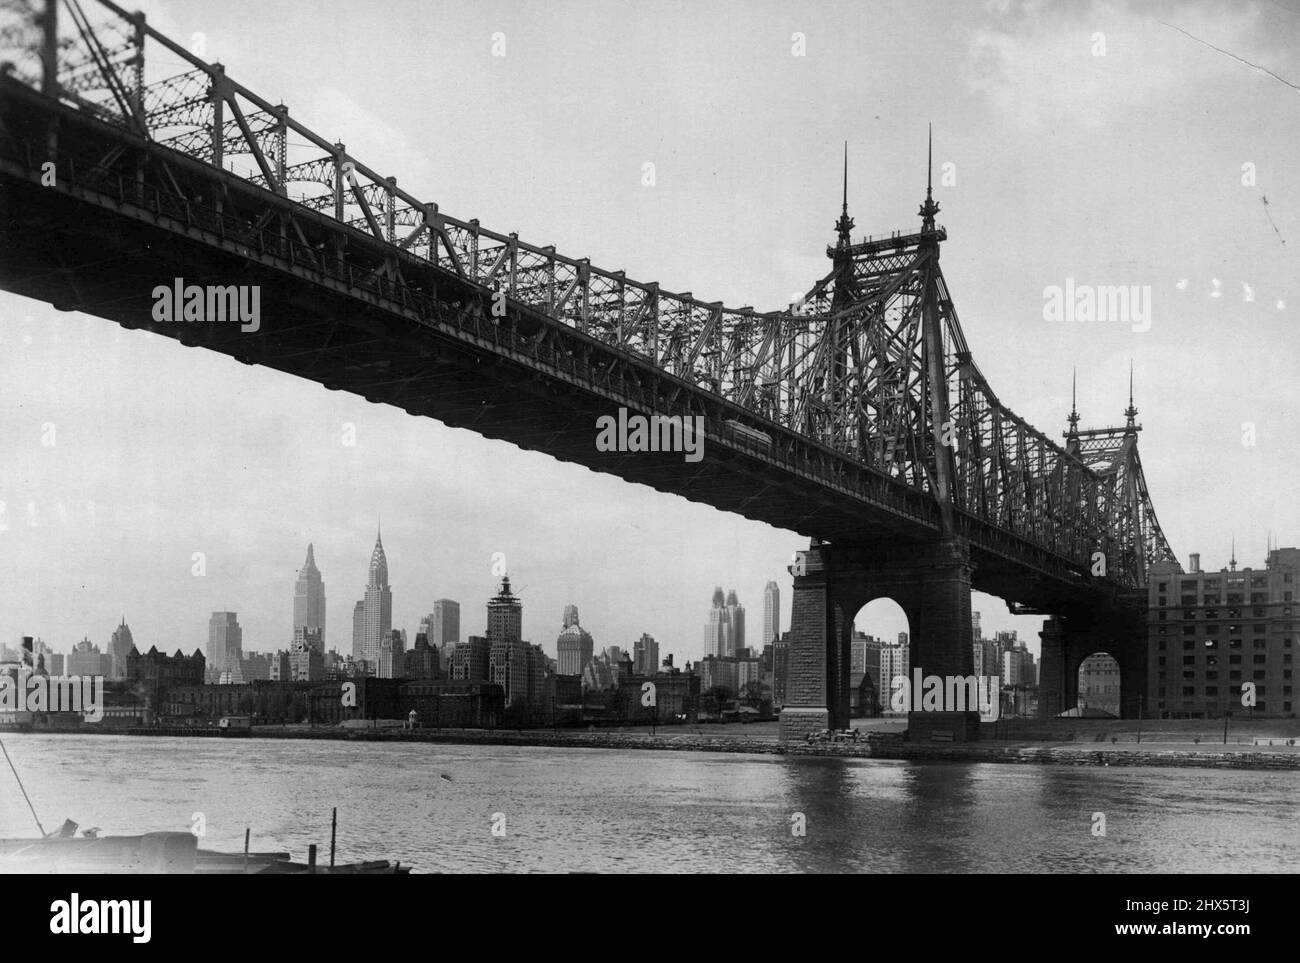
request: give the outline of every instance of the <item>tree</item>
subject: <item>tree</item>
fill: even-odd
[[[770,701],[770,688],[756,681],[752,681],[747,683],[742,692],[740,701],[744,705],[756,709],[761,709],[764,703]]]
[[[714,718],[720,717],[723,710],[732,697],[731,690],[724,686],[713,686],[701,695],[700,700],[701,707],[705,715]]]

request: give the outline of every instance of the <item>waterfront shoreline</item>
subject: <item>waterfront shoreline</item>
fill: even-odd
[[[251,738],[502,746],[620,750],[684,751],[932,762],[969,762],[1087,766],[1158,767],[1262,770],[1300,770],[1300,747],[1243,745],[1213,749],[1188,749],[1155,740],[1145,749],[1142,744],[1093,748],[1093,744],[1073,742],[1034,745],[1019,741],[985,741],[963,744],[922,744],[905,742],[897,736],[834,744],[782,743],[774,740],[742,736],[668,733],[586,732],[459,730],[405,730],[274,727],[266,726],[252,729]],[[63,735],[112,734],[158,738],[179,737],[229,738],[209,729],[136,731],[84,728],[35,730]]]

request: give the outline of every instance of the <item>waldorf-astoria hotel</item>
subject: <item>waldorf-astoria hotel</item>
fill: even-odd
[[[1148,710],[1158,718],[1222,718],[1226,711],[1237,717],[1253,712],[1242,704],[1243,683],[1254,683],[1254,716],[1291,716],[1296,710],[1293,675],[1300,621],[1300,548],[1282,548],[1269,551],[1265,568],[1237,570],[1235,553],[1229,567],[1216,571],[1200,571],[1199,554],[1190,556],[1190,572],[1178,573],[1165,563],[1152,566],[1149,585]]]

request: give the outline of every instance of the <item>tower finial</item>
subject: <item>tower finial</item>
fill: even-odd
[[[932,123],[928,123],[927,146],[927,197],[931,196],[932,190]]]
[[[938,204],[933,200],[932,193],[932,125],[929,125],[927,139],[927,185],[925,201],[918,213],[923,218],[922,233],[934,232],[935,226],[934,215],[938,213],[940,209]]]
[[[844,144],[843,178],[842,213],[835,226],[838,238],[838,247],[842,249],[848,247],[851,242],[851,231],[854,226],[854,220],[848,215],[847,204],[847,140]]]
[[[842,211],[843,215],[847,216],[847,162],[848,158],[847,153],[847,139],[844,143],[843,183],[843,188]]]
[[[1129,405],[1125,412],[1127,420],[1127,429],[1132,432],[1138,428],[1135,420],[1138,413],[1133,402],[1133,363],[1131,359],[1130,364]]]
[[[1230,571],[1236,571],[1237,562],[1235,556],[1235,536],[1233,536],[1231,546]]]
[[[1074,438],[1077,434],[1077,426],[1080,419],[1077,410],[1077,367],[1072,370],[1072,402],[1070,415],[1068,417],[1069,427],[1069,432],[1067,437]]]

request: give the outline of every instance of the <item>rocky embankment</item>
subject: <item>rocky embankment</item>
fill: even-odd
[[[1078,744],[1046,746],[986,743],[956,744],[922,744],[905,742],[896,736],[857,742],[785,744],[768,739],[665,732],[654,737],[641,733],[608,732],[492,731],[470,730],[444,731],[305,729],[261,727],[254,730],[255,737],[339,739],[361,741],[394,741],[629,750],[694,751],[909,760],[915,761],[1114,766],[1149,766],[1286,770],[1300,770],[1300,752],[1280,747],[1276,749],[1185,749],[1093,748]]]

